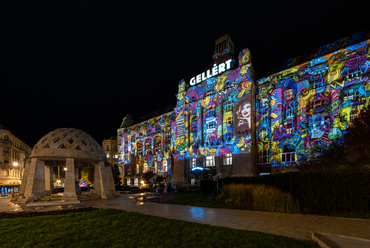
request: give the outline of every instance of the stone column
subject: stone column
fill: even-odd
[[[105,167],[106,173],[106,179],[108,183],[108,187],[109,191],[110,194],[115,195],[116,191],[115,192],[115,187],[114,182],[112,170],[113,170],[112,165],[110,165]]]
[[[62,200],[77,200],[76,190],[75,185],[75,176],[74,159],[72,158],[66,158],[66,167],[67,169],[65,173],[65,186],[63,195]]]
[[[26,177],[27,175],[27,181],[25,187],[24,198],[26,198],[26,200],[36,200],[41,197],[45,191],[45,167],[44,169],[45,164],[44,161],[39,160],[36,158],[32,158],[28,169],[28,173],[24,173]],[[26,172],[27,172],[27,168],[26,167]]]
[[[29,170],[31,162],[30,160],[26,160],[24,163],[24,173],[22,174],[22,178],[19,193],[20,196],[24,196],[26,186],[29,172]]]
[[[79,186],[79,174],[78,172],[79,170],[76,166],[75,171],[75,185],[76,193],[80,194],[81,192],[81,188]]]
[[[51,192],[52,194],[53,186],[53,179],[54,181],[53,174],[53,167],[51,166],[46,165],[44,166],[45,170],[45,190],[47,190]]]
[[[109,192],[108,184],[106,174],[105,164],[104,162],[100,162],[95,164],[95,169],[94,188],[98,193],[101,197],[103,199],[113,198],[115,196],[110,195]]]

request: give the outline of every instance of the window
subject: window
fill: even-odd
[[[260,104],[260,108],[264,108],[269,106],[269,103],[267,98],[263,98],[262,100],[261,98]]]
[[[327,103],[327,102],[322,99],[318,99],[314,101],[312,101],[311,106],[311,108],[317,108],[321,107],[328,104]]]
[[[211,106],[208,110],[206,117],[210,117],[214,116],[214,106]]]
[[[263,129],[260,133],[260,139],[264,139],[268,134],[267,130],[265,129]]]
[[[292,89],[289,89],[285,91],[285,96],[286,100],[291,100],[293,97],[293,93]]]
[[[229,103],[229,102],[225,105],[224,116],[224,121],[227,125],[231,125],[232,123],[232,111],[233,107],[232,103]]]
[[[226,134],[226,141],[231,141],[233,138],[233,134],[234,133],[230,132]]]
[[[114,157],[117,158],[118,158],[118,154],[115,154]]]
[[[164,172],[168,171],[167,165],[167,161],[165,159],[163,162],[163,167],[162,167]]]
[[[131,184],[130,178],[128,178],[127,181],[127,185],[130,186]]]
[[[139,182],[137,177],[136,179],[135,177],[134,182],[134,186],[137,187],[139,186],[138,183]]]
[[[147,163],[144,163],[143,167],[143,171],[144,173],[148,172],[148,167]]]
[[[106,145],[106,150],[109,151],[109,145]]]
[[[232,109],[232,105],[233,107],[232,103],[228,103],[225,107],[225,112],[229,112],[230,111],[231,113]]]
[[[287,153],[282,153],[282,162],[289,163],[294,163],[296,160],[296,154],[293,152],[285,152]]]
[[[134,173],[139,174],[139,164],[136,164],[136,172]]]
[[[292,133],[294,129],[293,128],[293,123],[290,123],[286,124],[286,131],[288,134]]]
[[[226,121],[227,125],[231,125],[232,123],[232,117],[231,116],[227,116]]]
[[[260,158],[259,163],[264,164],[270,163],[269,162],[269,151],[267,150],[263,150],[260,154]]]
[[[360,71],[356,71],[352,72],[344,77],[346,78],[344,79],[348,79],[358,77],[363,74],[363,71],[359,70]],[[353,60],[355,59],[350,59],[350,61]]]
[[[294,118],[294,109],[290,108],[288,108],[286,114],[287,117],[285,118],[289,119]]]
[[[196,166],[196,158],[192,158],[190,161],[190,168],[192,168]]]
[[[215,122],[213,121],[209,122],[207,125],[207,129],[214,129],[215,127]]]
[[[106,157],[109,158],[109,154],[106,154]]]
[[[231,153],[229,154],[224,155],[223,160],[223,165],[232,165],[232,155]]]
[[[190,128],[192,131],[197,130],[197,121],[198,123],[197,117],[195,114],[192,118],[190,126]]]
[[[348,89],[344,91],[344,95],[343,100],[344,102],[348,100],[354,100],[359,97],[359,92],[355,89]]]
[[[191,185],[195,185],[195,179],[190,179],[191,183]]]
[[[207,156],[206,159],[206,167],[215,166],[214,156]]]

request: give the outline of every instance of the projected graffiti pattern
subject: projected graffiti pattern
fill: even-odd
[[[180,80],[179,87],[180,91],[178,95],[177,107],[175,109],[175,121],[176,125],[172,125],[176,130],[172,143],[175,144],[175,160],[204,156],[216,156],[233,153],[234,154],[246,153],[250,152],[251,144],[251,132],[250,132],[252,108],[251,103],[251,92],[253,81],[252,76],[253,70],[250,61],[250,54],[249,50],[245,49],[239,54],[239,67],[233,70],[228,71],[218,76],[210,78],[197,85],[185,90],[185,82]]]
[[[159,175],[165,175],[171,172],[171,149],[172,145],[171,140],[171,122],[173,118],[173,111],[164,115],[158,116],[133,126],[118,134],[118,144],[120,157],[119,158],[119,163],[139,165],[141,172],[153,171]]]
[[[299,64],[257,81],[255,105],[256,105],[256,135],[260,160],[259,163],[277,166],[284,166],[296,163],[297,154],[303,154],[308,152],[308,148],[314,145],[330,144],[335,139],[342,136],[344,130],[351,125],[353,120],[364,106],[369,105],[370,95],[370,79],[369,75],[370,65],[370,59],[369,40],[340,49],[336,49],[339,43],[348,43],[348,39],[343,39],[319,49],[312,60],[300,64],[293,60],[288,61],[288,65]],[[336,50],[324,56],[320,55],[332,50]]]

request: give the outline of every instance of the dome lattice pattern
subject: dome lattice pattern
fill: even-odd
[[[78,129],[70,128],[60,128],[50,132],[40,139],[33,149],[45,149],[50,148],[67,149],[71,149],[87,151],[98,154],[105,157],[105,153],[99,144],[90,135],[85,132]]]

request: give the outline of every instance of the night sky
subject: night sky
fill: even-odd
[[[0,1],[0,123],[6,126],[32,147],[43,136],[54,129],[65,127],[81,129],[89,134],[101,144],[104,138],[115,136],[124,116],[129,113],[136,118],[175,104],[179,80],[184,78],[188,83],[190,78],[204,71],[212,59],[215,39],[229,33],[235,47],[234,60],[243,48],[249,48],[252,55],[252,63],[259,78],[283,61],[363,30],[370,29],[368,22],[370,4],[368,0],[358,1],[339,0],[335,1],[295,1],[289,4],[277,1],[91,1]]]

